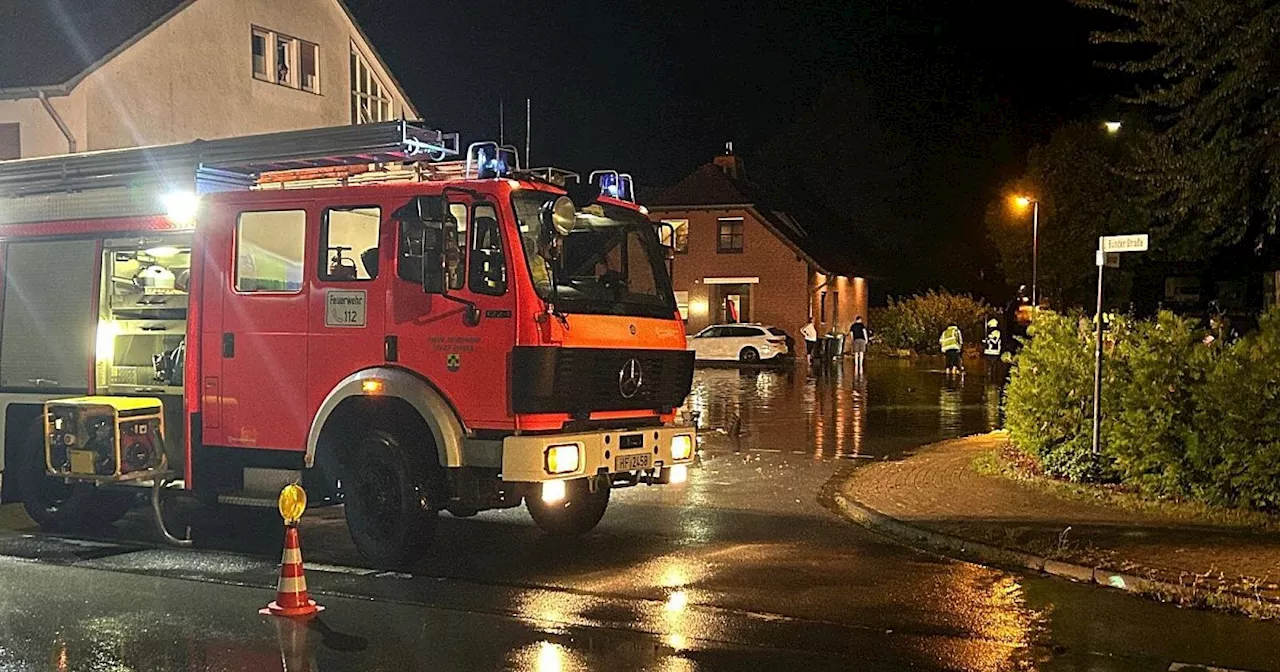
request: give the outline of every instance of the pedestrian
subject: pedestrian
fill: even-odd
[[[817,346],[818,338],[817,329],[811,316],[801,330],[801,335],[805,342],[806,351],[808,362],[812,367],[815,351]]]
[[[946,359],[945,373],[961,373],[961,355],[963,343],[963,339],[961,331],[956,325],[952,324],[945,329],[939,339],[941,349]]]
[[[850,335],[852,342],[852,350],[854,357],[855,371],[861,372],[864,366],[866,350],[870,336],[870,331],[863,322],[863,317],[858,315],[850,328]]]
[[[987,332],[984,342],[983,354],[986,361],[986,374],[989,380],[998,382],[1002,377],[1000,373],[1002,350],[1002,336],[997,319],[993,318],[987,322]]]

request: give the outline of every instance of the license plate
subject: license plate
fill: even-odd
[[[653,455],[646,453],[639,454],[624,455],[618,455],[615,459],[615,471],[621,472],[642,470],[652,468],[653,462]]]

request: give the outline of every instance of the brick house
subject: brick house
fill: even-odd
[[[846,330],[856,315],[867,315],[867,282],[831,261],[818,261],[827,257],[801,224],[784,212],[770,207],[759,195],[759,188],[746,180],[741,159],[729,152],[704,165],[680,182],[645,199],[652,220],[670,225],[675,231],[674,291],[689,333],[695,333],[708,325],[730,321],[757,322],[779,327],[796,337],[811,314],[822,334],[831,329]]]
[[[0,8],[0,44],[7,45],[0,63],[0,160],[217,138],[405,118],[420,117],[342,0],[64,0],[60,2],[13,2]]]

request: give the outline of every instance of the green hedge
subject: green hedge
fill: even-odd
[[[1214,504],[1274,511],[1280,509],[1280,311],[1263,317],[1260,331],[1228,345],[1220,340],[1205,344],[1205,332],[1192,321],[1163,312],[1153,320],[1116,319],[1104,339],[1103,452],[1097,460],[1091,453],[1093,346],[1092,323],[1080,315],[1039,314],[1030,331],[1030,339],[1016,361],[1006,395],[1006,426],[1015,445],[1037,460],[1047,474],[1068,480],[1125,483],[1153,495],[1191,498]]]
[[[873,309],[869,316],[869,326],[879,341],[890,348],[912,350],[922,353],[939,353],[938,339],[946,327],[955,323],[961,330],[966,343],[978,343],[985,335],[985,321],[995,316],[995,312],[987,303],[968,295],[953,294],[944,290],[933,290],[906,298],[889,298],[887,307]]]

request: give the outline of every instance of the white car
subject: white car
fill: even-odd
[[[695,359],[700,360],[738,361],[746,363],[752,363],[774,359],[787,355],[789,351],[787,334],[782,329],[755,324],[723,324],[710,326],[688,338],[688,348],[695,352]]]

